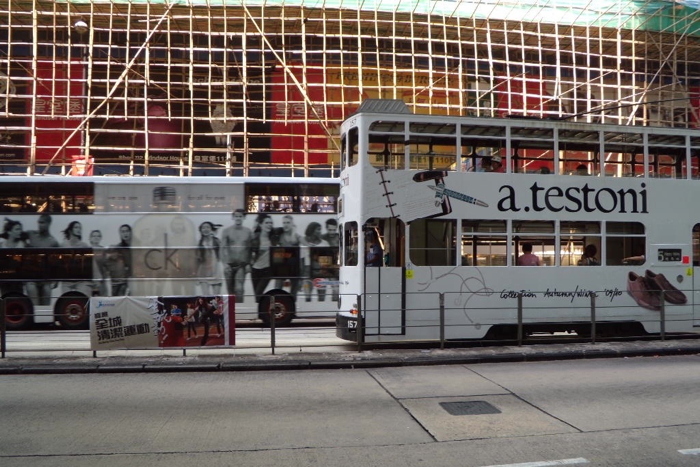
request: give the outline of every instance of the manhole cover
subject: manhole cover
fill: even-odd
[[[460,401],[456,402],[441,402],[440,406],[452,415],[472,415],[495,414],[501,413],[501,411],[494,406],[485,401]]]

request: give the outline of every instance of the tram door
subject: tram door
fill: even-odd
[[[364,301],[363,306],[365,325],[365,335],[400,335],[405,333],[405,283],[404,250],[405,229],[403,221],[393,218],[385,219],[371,219],[365,226],[365,259],[371,241],[377,242],[382,249],[383,257],[379,266],[370,266],[365,263],[364,274]]]

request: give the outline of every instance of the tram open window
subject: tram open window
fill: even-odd
[[[693,179],[700,179],[700,137],[690,137],[691,154],[690,157],[690,174]]]
[[[518,265],[517,259],[523,252],[522,246],[526,243],[532,245],[532,253],[536,255],[540,258],[541,265],[546,266],[554,266],[556,261],[555,248],[556,239],[555,236],[555,225],[554,221],[512,221],[512,230],[513,234],[512,243],[512,255],[511,264]]]
[[[370,164],[375,167],[386,169],[401,170],[405,169],[405,126],[404,122],[390,121],[375,121],[370,124],[368,134],[368,148],[367,157]]]
[[[578,266],[583,256],[585,248],[589,245],[593,245],[596,252],[595,259],[600,265],[601,251],[601,228],[599,222],[593,222],[561,221],[560,226],[560,235],[559,264],[562,266]]]
[[[456,242],[455,238],[456,230],[456,220],[419,219],[411,223],[409,229],[409,257],[412,263],[418,266],[453,266],[457,264],[456,259]]]
[[[462,220],[461,257],[461,264],[465,266],[507,266],[507,240],[506,220]]]
[[[513,168],[513,172],[532,174],[552,174],[554,171],[554,150],[531,149],[521,150],[514,149],[511,157]]]
[[[360,156],[359,151],[359,131],[357,127],[355,127],[350,129],[348,133],[349,140],[348,141],[348,165],[352,166],[356,165],[359,161]]]
[[[349,158],[348,143],[349,135],[353,130],[357,131],[354,127],[346,134],[341,135],[340,146],[340,171],[344,170],[349,164],[348,163]]]
[[[685,157],[664,154],[660,151],[657,151],[653,154],[650,153],[649,162],[649,177],[658,178],[669,178],[674,179],[681,178],[685,178],[684,167],[686,166],[683,164]]]
[[[457,147],[456,128],[455,124],[413,122],[409,126],[409,169],[424,170],[456,170],[456,161]]]
[[[605,239],[606,247],[606,255],[605,264],[608,265],[640,265],[645,263],[646,255],[646,245],[645,228],[643,224],[638,222],[607,222]]]
[[[554,128],[530,127],[523,127],[511,126],[511,152],[510,156],[512,173],[551,173],[553,168],[554,156]]]
[[[359,239],[358,234],[358,226],[357,222],[348,222],[343,225],[343,258],[345,266],[358,266],[358,243]]]
[[[700,266],[700,224],[696,224],[693,226],[692,235],[693,261],[693,266],[697,267]]]
[[[570,129],[562,128],[558,130],[558,138],[559,162],[558,173],[564,175],[584,175],[580,169],[577,174],[577,169],[581,164],[586,166],[586,175],[596,175],[600,172],[599,168],[600,152],[599,132],[594,130]]]
[[[644,141],[642,133],[605,131],[603,136],[604,142],[604,168],[606,176],[625,177],[643,176],[644,172]]]

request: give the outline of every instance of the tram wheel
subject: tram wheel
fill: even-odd
[[[28,328],[32,324],[33,318],[31,300],[27,297],[20,295],[9,294],[4,297],[5,303],[5,321],[7,330],[20,330]]]
[[[89,329],[89,302],[88,298],[82,295],[75,296],[69,296],[59,299],[56,308],[56,317],[60,324],[65,328],[70,330]]]
[[[294,298],[286,291],[280,289],[276,289],[268,292],[261,298],[258,309],[259,317],[265,326],[269,327],[271,323],[270,316],[274,316],[276,327],[282,326],[282,327],[290,325],[295,316],[295,307]],[[272,314],[270,311],[272,306]]]

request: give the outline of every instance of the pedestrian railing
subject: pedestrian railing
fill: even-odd
[[[345,341],[335,337],[336,329],[333,315],[337,302],[329,302],[328,318],[305,321],[305,313],[297,313],[296,323],[281,328],[276,322],[278,299],[270,300],[268,327],[263,326],[262,321],[237,325],[235,345],[229,348],[215,347],[211,348],[193,347],[181,348],[184,356],[189,350],[239,353],[243,349],[251,351],[267,350],[274,355],[280,350],[316,351],[321,348],[333,348],[337,351],[364,350],[371,347],[398,345],[426,345],[442,348],[475,336],[488,338],[486,342],[496,345],[505,343],[521,345],[540,341],[555,322],[561,338],[571,337],[594,344],[603,337],[607,339],[620,337],[624,330],[625,338],[657,338],[663,340],[668,338],[670,327],[674,334],[681,332],[692,333],[694,324],[700,325],[692,304],[666,306],[662,292],[659,309],[652,312],[631,306],[614,306],[599,293],[591,293],[567,307],[543,308],[540,302],[535,303],[530,297],[531,292],[511,294],[501,301],[499,308],[479,308],[471,304],[469,296],[462,292],[421,294],[420,309],[412,306],[415,301],[409,293],[405,298],[405,308],[401,310],[385,308],[371,310],[362,308],[368,297],[357,295],[351,300],[358,304],[357,324],[354,330],[354,342]],[[35,351],[86,351],[98,356],[90,347],[88,331],[82,331],[82,341],[71,347],[48,345],[44,342],[36,348],[26,345],[20,347],[8,340],[6,321],[6,300],[0,299],[0,353],[3,359],[11,352]],[[403,313],[404,319],[400,333],[384,334],[371,313]],[[11,336],[16,336],[23,331],[9,332]],[[645,333],[644,329],[653,330],[651,335]],[[303,320],[307,327],[296,324]],[[413,332],[420,327],[421,333]],[[412,338],[415,333],[421,337]]]

